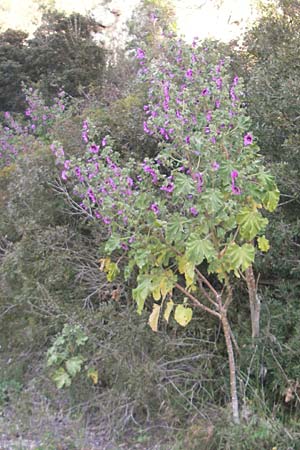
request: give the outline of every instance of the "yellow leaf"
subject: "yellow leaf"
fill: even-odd
[[[178,269],[180,273],[185,275],[185,278],[187,287],[188,287],[192,284],[194,280],[195,270],[195,264],[188,260],[186,255],[177,258],[178,265]]]
[[[159,301],[161,297],[160,288],[160,286],[156,286],[154,290],[152,292],[153,297],[155,301]]]
[[[164,313],[164,316],[163,316],[166,321],[167,323],[169,319],[169,317],[170,315],[174,306],[174,302],[170,299],[167,303]]]
[[[103,271],[108,272],[109,270],[109,269],[111,262],[111,258],[100,258],[102,259],[98,259],[100,260],[98,261],[100,265],[99,269],[102,273]]]
[[[264,238],[266,237],[264,236],[258,238],[258,246],[261,251],[266,252],[270,249],[270,247],[268,239]]]
[[[173,290],[173,280],[174,276],[172,270],[167,270],[166,272],[165,270],[164,276],[161,280],[160,285],[161,293],[164,300],[166,296],[169,292],[171,294]]]
[[[152,312],[149,317],[148,323],[153,331],[156,332],[157,332],[158,328],[158,323],[160,311],[161,307],[159,306],[161,305],[153,304],[153,308]]]
[[[95,386],[98,382],[98,371],[96,369],[92,368],[88,370],[87,374],[88,378],[90,378]]]
[[[192,309],[183,305],[177,305],[174,316],[175,320],[182,326],[184,327],[191,321],[193,312]]]

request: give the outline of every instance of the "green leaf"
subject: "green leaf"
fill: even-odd
[[[59,354],[55,353],[56,352],[51,352],[51,355],[48,350],[47,365],[48,367],[55,364],[61,359]]]
[[[184,327],[191,321],[193,313],[192,309],[183,305],[177,305],[175,310],[174,317],[177,323]]]
[[[152,282],[152,292],[154,300],[158,301],[161,297],[161,295],[164,300],[168,293],[172,295],[173,288],[177,281],[177,277],[176,276],[171,269],[170,269],[163,271],[159,270],[159,272],[153,277]]]
[[[172,241],[177,242],[181,240],[184,231],[183,224],[183,220],[181,216],[179,215],[174,215],[166,227],[166,241],[168,244],[172,244],[174,242]]]
[[[230,265],[230,269],[235,271],[241,268],[243,272],[253,263],[255,255],[255,247],[251,244],[244,244],[240,246],[235,243],[229,245],[225,255]]]
[[[151,255],[151,253],[149,250],[143,249],[136,249],[134,253],[134,259],[137,266],[141,269],[149,263],[149,259]]]
[[[84,361],[83,360],[80,356],[76,356],[69,359],[65,362],[66,369],[70,376],[74,377],[81,369],[81,365],[82,365]]]
[[[186,175],[187,174],[180,174],[179,172],[176,176],[175,181],[175,187],[174,192],[175,196],[185,197],[188,195],[193,193],[195,189],[195,184],[192,178],[191,177]]]
[[[158,328],[158,323],[160,311],[161,308],[160,305],[154,303],[153,305],[153,309],[149,317],[148,323],[153,331],[156,332],[157,332]]]
[[[143,279],[142,280],[135,289],[132,290],[133,299],[136,301],[137,305],[137,313],[141,315],[144,305],[146,299],[152,291],[152,285],[151,278],[148,277],[150,276],[145,276],[141,277],[137,277],[139,282],[139,278]]]
[[[265,238],[265,236],[261,236],[263,237],[259,237],[257,241],[258,241],[258,247],[261,251],[266,252],[270,249],[270,245],[268,239]]]
[[[204,202],[205,202],[205,207],[206,211],[210,214],[214,214],[218,212],[223,205],[223,197],[220,191],[216,189],[207,189],[205,193],[204,193],[202,197]]]
[[[260,212],[258,212],[256,208],[252,209],[245,207],[237,216],[237,222],[240,226],[240,235],[247,240],[251,240],[259,233],[263,230],[268,223],[268,219],[263,217]]]
[[[204,260],[204,256],[209,262],[216,254],[216,253],[212,243],[209,239],[199,239],[198,233],[192,233],[189,237],[186,244],[186,255],[188,259],[196,265],[200,264]]]
[[[135,265],[135,261],[134,260],[130,260],[128,264],[124,269],[124,277],[125,281],[129,281],[128,280],[130,277],[133,271]]]
[[[120,247],[120,241],[121,243],[120,236],[116,235],[112,235],[108,240],[106,243],[105,248],[105,252],[108,254],[110,254],[115,250]]]
[[[76,334],[76,344],[77,346],[81,346],[84,345],[89,338],[84,334],[83,330],[81,330],[79,329]]]
[[[59,368],[54,372],[53,377],[52,377],[58,389],[62,389],[61,388],[70,386],[72,381],[70,377],[66,371],[65,372],[64,368]]]
[[[268,211],[273,212],[276,208],[278,204],[280,196],[280,194],[279,190],[275,189],[277,190],[269,191],[267,192],[262,199],[263,205]]]

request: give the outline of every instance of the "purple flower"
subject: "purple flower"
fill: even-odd
[[[222,78],[216,78],[216,79],[215,81],[218,89],[222,89]]]
[[[169,193],[173,192],[175,185],[174,187],[174,183],[169,183],[165,186],[163,186],[159,189],[161,190]]]
[[[61,174],[61,178],[66,181],[67,179],[67,171],[65,170],[63,170]]]
[[[96,198],[91,188],[89,188],[87,192],[87,194],[90,199],[93,203],[96,203]]]
[[[240,195],[241,193],[241,191],[239,187],[235,186],[234,182],[233,184],[232,182],[231,189],[233,194],[236,195]]]
[[[150,208],[156,215],[159,214],[159,208],[157,204],[156,203],[152,203],[154,204],[151,204]]]
[[[145,52],[140,48],[139,47],[136,51],[136,58],[141,60],[145,58]]]
[[[111,219],[109,217],[105,217],[102,219],[104,224],[109,225],[111,223]]]
[[[210,93],[208,88],[206,88],[202,90],[201,95],[204,96],[208,96]]]
[[[131,186],[129,187],[133,186],[133,179],[131,177],[127,177],[127,182],[128,186]]]
[[[156,183],[158,180],[157,174],[156,174],[155,170],[146,164],[144,164],[142,165],[144,172],[145,172],[150,174],[152,178],[153,183]]]
[[[185,74],[186,78],[191,79],[192,79],[193,75],[193,72],[191,68],[189,68],[186,72]]]
[[[186,136],[185,138],[185,142],[188,144],[190,144],[190,136]]]
[[[253,142],[253,138],[251,134],[249,133],[247,133],[244,137],[244,146],[251,145]]]
[[[145,120],[143,123],[143,128],[145,133],[150,134],[151,132],[148,127],[147,124],[147,123]]]
[[[237,75],[236,74],[233,81],[233,85],[236,86],[238,83],[239,79]]]
[[[101,143],[103,148],[104,147],[105,147],[107,143],[106,138],[103,138]]]
[[[211,111],[208,111],[206,114],[206,118],[207,122],[210,122],[212,118],[212,114]]]
[[[205,129],[205,134],[209,134],[210,133],[210,129],[209,126],[206,126]]]
[[[212,170],[217,171],[219,168],[220,167],[219,163],[218,163],[215,161],[211,164]]]
[[[92,144],[89,149],[90,152],[94,153],[98,153],[100,147],[95,144]]]
[[[234,171],[231,171],[231,178],[234,183],[235,178],[239,177],[238,176],[238,172],[236,170],[232,170]]]
[[[218,109],[220,108],[220,101],[218,98],[215,102],[215,106],[217,110]]]
[[[178,110],[176,110],[176,117],[180,119],[182,119],[182,115],[180,111]]]
[[[77,165],[74,170],[75,171],[75,175],[78,176],[76,177],[80,179],[81,177],[81,171],[79,167]]]
[[[197,192],[202,192],[203,180],[203,175],[201,173],[197,172],[193,175],[193,179],[196,180],[197,184]]]
[[[233,101],[233,102],[237,100],[238,100],[238,98],[235,93],[235,91],[233,87],[231,87],[230,90],[230,94],[231,98]]]
[[[64,169],[68,170],[70,167],[70,162],[72,161],[68,160],[65,160],[64,165]]]
[[[82,140],[86,143],[88,143],[88,135],[86,131],[83,131],[82,134]]]
[[[211,139],[211,142],[214,144],[216,144],[216,138],[214,135]]]
[[[82,128],[84,131],[88,131],[88,123],[86,120],[84,121],[83,122]]]
[[[199,213],[195,207],[191,207],[190,209],[190,213],[194,216],[198,216]]]
[[[125,243],[121,243],[120,246],[124,251],[127,251],[129,248],[127,244]]]

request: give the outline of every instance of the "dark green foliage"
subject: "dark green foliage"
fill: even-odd
[[[21,93],[21,84],[29,79],[26,70],[25,63],[28,51],[26,44],[27,34],[21,31],[13,30],[9,29],[0,35],[0,111],[19,111],[24,109],[24,99]]]
[[[97,29],[97,23],[91,18],[75,13],[69,16],[56,11],[44,13],[41,26],[37,29],[33,37],[28,40],[27,34],[20,31],[8,30],[0,35],[0,111],[23,111],[24,107],[22,91],[22,82],[32,85],[37,84],[49,102],[61,87],[72,97],[83,96],[93,86],[100,90],[105,64],[105,51],[93,39],[92,35]]]
[[[279,3],[282,8],[282,14],[273,9],[268,10],[261,20],[248,33],[244,42],[247,62],[246,69],[248,110],[256,126],[261,148],[268,159],[277,165],[278,181],[283,195],[293,195],[296,200],[299,196],[299,134],[299,109],[300,105],[299,94],[300,68],[298,53],[300,40],[299,27],[300,23],[299,6],[296,2],[287,1]],[[283,197],[284,202],[289,198]]]
[[[62,87],[69,95],[75,97],[82,95],[91,85],[97,86],[101,85],[103,69],[104,69],[104,50],[96,44],[92,37],[92,32],[97,31],[97,24],[93,19],[74,13],[68,17],[61,13],[55,11],[44,14],[41,25],[34,34],[34,38],[28,42],[29,49],[27,61],[27,71],[32,82],[38,82],[43,93],[49,98]]]

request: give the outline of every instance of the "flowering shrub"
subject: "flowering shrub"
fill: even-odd
[[[32,88],[23,87],[23,94],[25,94],[27,107],[25,111],[23,121],[17,120],[8,112],[4,112],[4,125],[0,125],[0,167],[8,166],[12,164],[16,157],[32,148],[36,137],[46,142],[50,141],[51,128],[56,120],[60,119],[64,113],[66,106],[66,99],[64,91],[60,91],[57,97],[53,101],[52,105],[47,106],[39,91]]]
[[[118,154],[113,151],[113,142],[108,136],[99,136],[89,120],[83,121],[82,138],[86,145],[86,151],[82,158],[60,159],[63,165],[61,176],[64,181],[73,183],[77,210],[101,223],[107,230],[109,236],[105,248],[108,256],[101,260],[101,267],[111,282],[120,271],[120,261],[127,261],[124,272],[125,280],[136,268],[138,280],[132,294],[140,314],[147,298],[151,296],[154,301],[148,324],[157,332],[160,316],[168,322],[171,312],[179,325],[186,326],[192,318],[194,306],[220,319],[222,324],[229,358],[232,405],[234,421],[239,420],[233,347],[235,343],[227,317],[228,308],[234,297],[232,279],[246,273],[248,288],[251,284],[250,270],[257,248],[266,252],[270,246],[263,233],[268,221],[262,214],[263,210],[274,211],[280,196],[273,178],[265,169],[242,106],[243,86],[237,75],[230,80],[227,69],[228,63],[195,41],[191,47],[171,37],[160,45],[160,58],[148,62],[146,52],[139,48],[136,54],[141,66],[140,75],[149,87],[149,102],[144,107],[146,118],[143,125],[145,133],[159,137],[161,141],[159,156],[139,162],[132,160],[122,163]],[[174,298],[175,290],[181,295]]]

